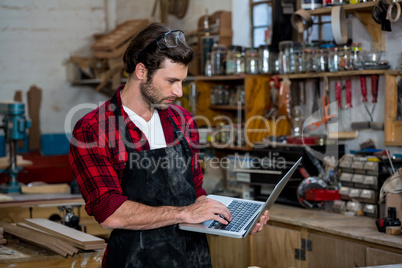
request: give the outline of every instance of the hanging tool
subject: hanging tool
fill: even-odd
[[[345,83],[346,89],[346,103],[345,108],[348,109],[353,107],[352,102],[352,86],[351,79],[347,79]]]
[[[314,83],[314,96],[312,110],[312,114],[316,113],[319,109],[318,101],[320,93],[320,83],[319,79],[316,79]]]
[[[367,90],[366,81],[366,77],[364,76],[360,76],[360,84],[361,88],[362,100],[364,106],[370,118],[370,121],[353,122],[352,125],[352,129],[365,129],[370,128],[370,125],[372,121],[373,120],[372,115],[368,107]]]
[[[337,115],[328,115],[329,101],[329,99],[327,95],[324,95],[322,98],[322,102],[324,111],[324,115],[321,121],[316,122],[312,123],[308,126],[308,129],[311,131],[315,130],[324,123],[327,128],[327,123],[330,119],[335,117]]]
[[[373,75],[371,76],[372,96],[372,100],[373,106],[371,111],[371,115],[373,119],[371,123],[371,128],[377,130],[382,130],[384,129],[384,125],[383,122],[374,122],[374,112],[377,101],[378,91],[378,84],[379,76],[377,75]]]
[[[362,101],[366,110],[369,115],[370,119],[370,122],[374,121],[373,120],[372,114],[369,110],[367,104],[368,100],[367,98],[367,94],[366,77],[364,76],[360,76],[360,81],[362,97]]]
[[[372,101],[373,105],[372,109],[371,114],[372,115],[374,111],[376,103],[377,103],[378,87],[378,76],[376,75],[371,75],[371,83],[372,89],[371,87],[372,93]]]
[[[338,109],[342,110],[342,88],[341,83],[340,81],[336,81],[335,84],[335,97],[337,102],[338,108]]]

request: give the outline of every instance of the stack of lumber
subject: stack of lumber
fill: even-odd
[[[121,83],[121,74],[124,69],[123,56],[126,49],[127,48],[132,37],[148,25],[149,21],[146,19],[140,19],[136,20],[129,20],[122,24],[118,25],[115,29],[99,38],[92,44],[91,48],[95,58],[102,59],[107,59],[109,68],[103,75],[102,82],[96,87],[96,91],[99,91],[108,84],[110,79],[112,80],[112,87],[114,91]]]
[[[115,58],[119,57],[123,55],[128,45],[131,38],[137,33],[145,27],[149,22],[147,19],[141,19],[137,20],[129,20],[122,24],[118,25],[115,29],[99,38],[92,44],[91,48],[96,58]]]
[[[103,250],[106,246],[105,240],[68,227],[62,224],[41,218],[36,218],[34,219],[25,219],[24,222],[15,224],[0,222],[0,226],[4,229],[5,232],[17,237],[22,240],[29,242],[52,251],[65,257],[76,254],[80,250]]]
[[[6,238],[5,240],[3,234],[3,229],[4,228],[0,227],[0,246],[2,244],[6,244],[7,242]]]

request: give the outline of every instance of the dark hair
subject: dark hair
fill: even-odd
[[[177,63],[181,63],[187,66],[193,60],[194,54],[194,50],[184,42],[179,41],[177,46],[172,48],[159,48],[154,40],[171,30],[164,24],[155,22],[150,24],[134,36],[130,42],[124,54],[123,59],[125,67],[125,71],[129,74],[135,71],[135,68],[138,63],[143,63],[147,69],[148,75],[147,74],[148,81],[152,80],[153,75],[155,71],[161,68],[161,63],[167,58]]]

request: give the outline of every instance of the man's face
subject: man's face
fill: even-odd
[[[140,87],[140,91],[144,101],[151,107],[162,110],[167,108],[173,103],[175,99],[182,96],[182,82],[187,76],[188,67],[180,63],[173,63],[170,59],[166,59],[161,63],[161,68],[157,70],[154,74],[152,79],[148,81],[141,82]]]

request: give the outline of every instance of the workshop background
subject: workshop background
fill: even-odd
[[[146,18],[151,21],[159,19],[159,8],[152,17],[154,1],[91,0],[87,1],[72,0],[68,1],[57,0],[53,1],[40,0],[30,1],[22,1],[2,0],[0,6],[0,20],[1,24],[0,41],[1,54],[0,59],[0,83],[3,88],[0,92],[0,100],[13,100],[16,90],[22,90],[24,103],[26,99],[26,93],[33,84],[44,91],[40,108],[40,130],[42,134],[42,154],[51,155],[67,153],[71,128],[78,119],[91,109],[80,109],[70,123],[65,127],[66,117],[73,107],[83,104],[99,105],[108,98],[100,92],[95,92],[91,86],[73,85],[67,80],[66,64],[70,56],[91,57],[91,46],[94,41],[93,35],[110,31],[117,25],[129,20]],[[190,1],[185,17],[181,19],[169,14],[166,21],[170,27],[183,29],[185,33],[196,30],[198,19],[207,11],[211,14],[218,10],[232,11],[233,44],[244,46],[251,46],[250,21],[250,10],[248,1],[240,0],[202,1]],[[396,66],[400,61],[402,46],[402,19],[393,25],[393,32],[385,32],[386,56],[392,66]],[[351,17],[351,34],[362,43],[364,49],[370,49],[372,40],[366,29],[355,17]],[[361,131],[357,141],[345,142],[352,149],[357,149],[358,144],[364,141],[369,137],[375,141],[379,148],[383,147],[384,136],[382,132]],[[383,121],[384,101],[384,90],[380,87],[377,107],[375,109],[375,118]],[[354,97],[353,101],[362,108],[362,103],[358,103],[360,96],[360,88],[359,81],[353,81]],[[366,115],[364,108],[352,114],[352,121]],[[5,151],[4,142],[0,142],[0,154]],[[384,85],[383,78],[380,78],[379,85]],[[392,151],[398,150],[390,147]]]
[[[288,74],[294,85],[303,86],[302,90],[287,89],[289,94],[281,100],[285,103],[291,92],[305,92],[303,105],[309,113],[317,104],[322,108],[320,94],[316,95],[316,88],[324,89],[328,78],[329,98],[335,106],[337,82],[342,86],[351,80],[352,108],[339,110],[336,121],[326,124],[326,115],[316,122],[323,125],[304,140],[294,133],[289,118],[278,124],[278,136],[263,131],[252,136],[260,147],[254,149],[238,135],[227,147],[228,127],[220,123],[212,126],[223,132],[214,136],[211,130],[201,125],[200,138],[203,147],[200,160],[204,173],[204,188],[210,193],[224,194],[248,199],[265,200],[284,173],[299,157],[303,157],[303,163],[289,182],[275,205],[270,211],[270,221],[260,235],[238,240],[208,235],[214,267],[316,267],[361,267],[402,263],[401,217],[402,199],[402,147],[401,118],[393,120],[393,131],[387,141],[381,124],[386,121],[386,111],[397,110],[398,100],[402,95],[397,89],[402,67],[402,18],[391,24],[393,31],[380,31],[380,25],[373,23],[369,9],[373,8],[373,2],[362,1],[356,5],[371,21],[366,25],[355,15],[349,3],[347,20],[348,40],[361,43],[361,51],[371,51],[382,46],[389,70],[350,70],[335,72]],[[51,0],[0,0],[0,102],[20,100],[25,104],[25,116],[33,122],[24,143],[18,140],[17,181],[31,186],[23,185],[23,194],[0,194],[0,264],[24,263],[26,267],[67,267],[79,262],[87,267],[98,267],[111,230],[102,229],[95,220],[87,215],[83,207],[85,203],[79,192],[69,165],[68,152],[72,129],[79,118],[108,99],[115,89],[115,76],[105,78],[105,71],[93,79],[93,65],[89,69],[87,59],[94,58],[94,43],[126,22],[145,19],[151,22],[164,20],[170,28],[183,30],[189,43],[192,34],[201,39],[209,34],[201,24],[213,17],[215,28],[224,17],[230,13],[231,28],[224,32],[231,37],[230,43],[247,49],[253,45],[251,5],[258,3],[295,3],[328,2],[328,0],[190,0],[186,1],[158,0],[149,1],[141,0]],[[203,76],[200,71],[183,82],[187,97],[177,100],[192,112],[208,118],[218,115],[229,115],[240,132],[245,131],[244,120],[252,116],[270,118],[267,114],[274,108],[273,92],[285,83],[286,73],[251,74]],[[359,76],[367,79],[367,90],[371,101],[371,74],[379,78],[378,98],[371,120],[379,125],[379,129],[367,127],[351,131],[351,123],[362,122],[367,123],[370,119],[365,106],[373,107],[372,103],[363,103]],[[243,101],[240,113],[243,117],[238,122],[235,105],[213,105],[212,100],[217,97],[213,92],[226,92],[235,90],[234,101]],[[0,136],[1,184],[10,172],[9,148],[2,130]],[[161,3],[188,2],[188,7],[183,18],[162,11]],[[228,160],[229,166],[214,169],[211,160]],[[306,149],[311,148],[329,158],[318,161]],[[326,139],[331,130],[334,134],[352,135],[340,138]],[[315,25],[322,14],[329,15],[323,9],[316,11]],[[52,234],[38,236],[35,227]],[[283,166],[271,164],[278,159],[286,159]],[[395,99],[386,103],[386,97],[391,91]],[[387,200],[381,190],[384,183],[387,187]],[[332,32],[323,32],[332,44]],[[9,112],[0,108],[0,120]],[[124,73],[120,73],[117,82],[124,83]],[[339,4],[356,0],[331,0]],[[306,31],[294,38],[301,42]],[[79,229],[81,233],[75,233],[65,226]],[[308,41],[319,38],[314,33]],[[296,10],[290,9],[287,19]],[[116,63],[112,56],[108,64]],[[282,143],[285,135],[289,144]],[[373,40],[372,32],[379,35]],[[258,160],[256,168],[252,160]],[[259,40],[270,39],[259,36]],[[330,161],[338,160],[334,166]],[[101,65],[103,58],[96,61]]]

